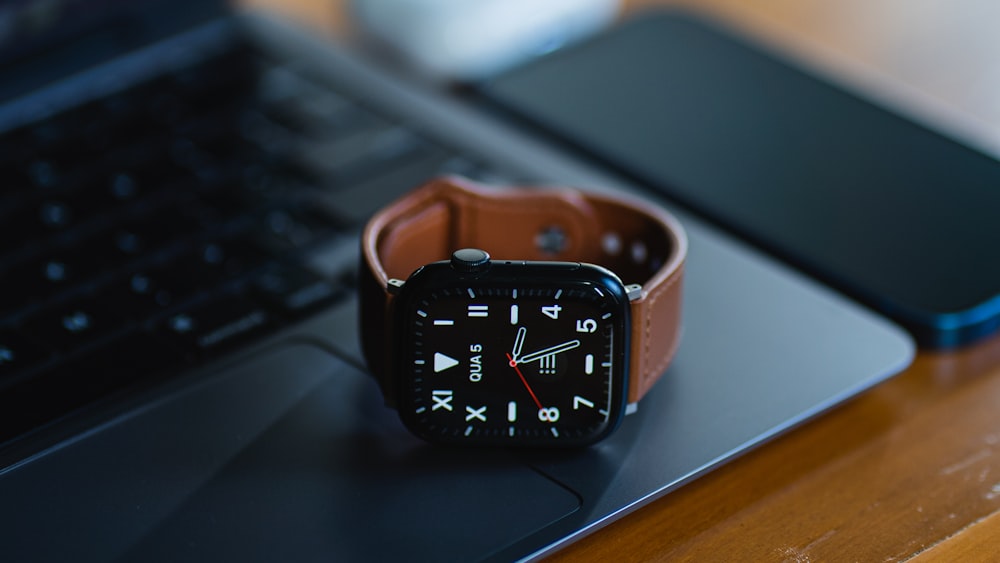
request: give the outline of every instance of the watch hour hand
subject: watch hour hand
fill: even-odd
[[[510,360],[511,365],[515,364],[519,361],[519,357],[521,352],[526,335],[526,328],[522,326],[518,328],[513,347]]]

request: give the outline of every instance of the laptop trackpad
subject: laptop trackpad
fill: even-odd
[[[489,554],[580,508],[578,497],[503,452],[471,452],[433,448],[408,435],[395,414],[386,409],[368,376],[314,346],[296,344],[283,346],[24,465],[0,475],[0,498],[4,498],[6,524],[5,535],[19,542],[25,556],[48,559],[235,560],[469,559]]]

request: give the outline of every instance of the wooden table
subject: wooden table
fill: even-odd
[[[834,410],[562,550],[552,560],[841,561],[959,561],[1000,558],[1000,336],[950,353],[921,352],[908,370]],[[992,0],[693,0],[683,4],[708,11],[844,80],[939,128],[1000,156],[1000,3]],[[326,33],[348,34],[351,30],[340,0],[251,0],[252,4],[270,5]],[[675,1],[627,1],[626,10]]]

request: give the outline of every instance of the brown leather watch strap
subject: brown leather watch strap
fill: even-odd
[[[391,279],[405,280],[414,270],[427,263],[448,259],[454,250],[470,246],[487,250],[495,259],[576,261],[601,265],[616,273],[626,285],[641,284],[641,295],[631,301],[631,333],[629,403],[637,402],[668,367],[679,341],[682,275],[687,243],[683,229],[673,216],[647,203],[566,189],[489,188],[458,177],[441,177],[423,185],[376,214],[365,227],[362,238],[362,260],[360,281],[362,346],[366,359],[390,403],[394,395],[394,386],[390,372],[392,347],[391,328],[393,294],[387,290]]]

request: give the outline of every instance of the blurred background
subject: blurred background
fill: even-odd
[[[1000,2],[989,0],[764,0],[621,0],[620,17],[649,6],[683,6],[713,14],[749,34],[806,60],[812,65],[921,120],[1000,157],[1000,33],[996,32],[1000,16]],[[358,23],[352,19],[349,0],[242,0],[244,5],[278,11],[305,26],[348,42],[358,40]]]

